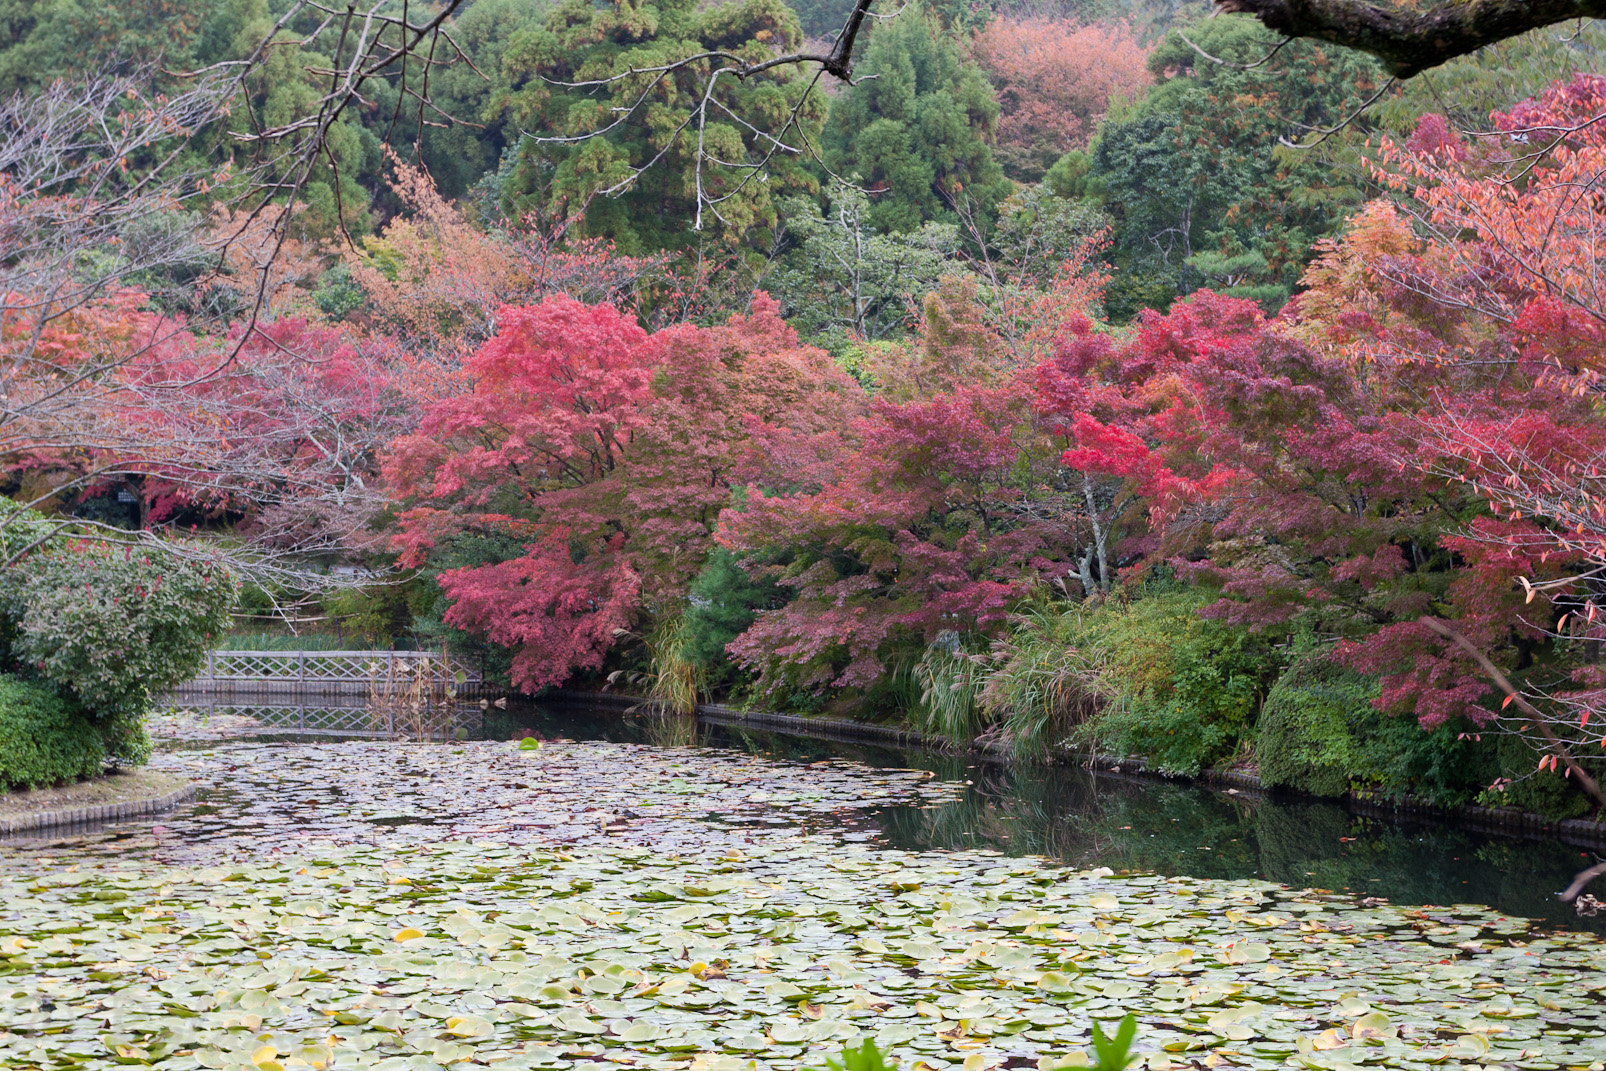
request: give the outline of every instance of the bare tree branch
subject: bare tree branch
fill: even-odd
[[[1513,702],[1531,718],[1545,739],[1549,748],[1568,769],[1571,776],[1598,807],[1606,809],[1606,798],[1598,782],[1582,768],[1563,743],[1550,728],[1547,716],[1518,691],[1488,657],[1460,632],[1444,622],[1430,616],[1424,616],[1418,620],[1436,634],[1458,646],[1472,658],[1487,677]]]

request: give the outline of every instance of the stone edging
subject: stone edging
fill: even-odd
[[[113,821],[161,813],[193,798],[196,790],[194,784],[185,784],[162,795],[113,803],[64,808],[10,817],[0,817],[0,836],[43,829],[101,821]]]
[[[1468,806],[1447,808],[1411,799],[1394,799],[1369,790],[1352,791],[1342,798],[1316,797],[1293,790],[1281,790],[1292,796],[1341,803],[1356,813],[1384,817],[1418,817],[1457,824],[1485,831],[1532,836],[1554,836],[1566,842],[1597,846],[1606,844],[1606,822],[1583,819],[1557,820],[1511,808]],[[699,705],[698,719],[718,724],[737,725],[844,741],[885,743],[894,746],[954,749],[950,741],[928,737],[918,731],[850,721],[742,710],[720,704]],[[1226,787],[1234,793],[1259,798],[1274,794],[1253,775],[1242,771],[1209,769],[1192,778],[1171,776],[1153,768],[1144,759],[1115,757],[1057,749],[1051,757],[1097,772],[1110,772],[1144,779],[1186,781]],[[557,700],[592,703],[620,708],[651,705],[651,701],[614,693],[558,692],[550,697]],[[972,749],[1004,761],[1009,758],[1007,750],[997,746]]]

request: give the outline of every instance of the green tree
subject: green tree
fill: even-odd
[[[854,5],[852,0],[789,0],[790,5],[797,14],[803,31],[809,39],[833,40],[842,29]]]
[[[1127,317],[1145,306],[1165,307],[1175,297],[1206,286],[1278,307],[1294,289],[1314,240],[1334,232],[1362,198],[1362,190],[1346,182],[1333,183],[1329,169],[1311,153],[1279,148],[1279,138],[1328,127],[1345,120],[1384,84],[1378,65],[1363,54],[1299,40],[1284,47],[1269,61],[1247,70],[1275,48],[1279,38],[1247,20],[1219,19],[1169,34],[1149,58],[1158,84],[1133,105],[1112,110],[1087,154],[1085,177],[1080,158],[1058,165],[1048,181],[1068,193],[1081,189],[1105,204],[1117,221],[1113,255],[1120,269],[1107,295],[1112,316]],[[1200,48],[1225,63],[1204,59],[1188,40]]]
[[[997,203],[1012,190],[989,146],[1000,108],[981,69],[965,59],[960,43],[942,30],[934,18],[918,7],[875,27],[856,69],[857,83],[833,100],[824,140],[826,164],[838,175],[857,173],[872,196],[869,219],[878,231],[915,232],[925,222],[960,223],[962,210],[985,228]]]
[[[383,156],[380,136],[363,125],[353,108],[329,126],[322,148],[298,194],[303,210],[298,220],[309,237],[333,237],[342,227],[350,234],[362,234],[370,228],[370,191],[379,185]],[[326,80],[310,72],[334,67],[334,57],[310,47],[291,45],[311,38],[321,14],[308,10],[277,34],[278,47],[269,48],[245,82],[248,109],[239,107],[229,120],[234,131],[244,134],[288,125],[317,112],[317,103],[327,89]],[[266,0],[237,0],[243,13],[228,54],[246,56],[270,33],[276,20]],[[310,132],[304,132],[276,146],[279,161],[274,180],[289,183],[300,177]],[[334,44],[334,40],[320,38],[318,44]]]
[[[817,132],[822,107],[815,94],[804,98],[809,82],[796,65],[784,65],[744,79],[716,78],[705,124],[693,121],[708,87],[709,61],[691,62],[667,74],[639,73],[714,49],[755,62],[798,47],[802,39],[796,15],[779,0],[747,0],[711,7],[688,0],[623,0],[598,6],[589,0],[565,0],[540,28],[515,32],[502,57],[510,122],[527,133],[500,184],[501,209],[513,217],[532,211],[560,220],[584,211],[586,233],[611,238],[624,253],[684,247],[693,239],[688,223],[736,240],[776,225],[776,196],[818,187],[794,153],[773,151],[778,136]]]
[[[828,210],[822,213],[814,201],[798,197],[787,202],[786,229],[796,245],[784,262],[765,282],[783,306],[783,313],[802,335],[839,356],[853,337],[872,341],[901,333],[910,323],[914,301],[935,288],[945,271],[953,270],[952,258],[960,243],[956,224],[927,222],[911,233],[879,233],[871,223],[874,212],[862,190],[838,182],[831,190]]]
[[[488,172],[495,172],[507,150],[519,140],[516,127],[510,126],[506,105],[511,87],[503,66],[511,42],[542,29],[551,13],[552,0],[474,0],[452,23],[452,37],[473,61],[473,67],[455,60],[431,73],[431,99],[450,122],[438,115],[423,129],[423,158],[441,193],[448,198],[459,198]],[[416,113],[410,122],[404,121],[409,139],[417,128]],[[389,108],[380,108],[388,125]]]
[[[159,61],[173,71],[223,58],[254,0],[0,0],[0,94],[33,88],[60,76],[78,74],[102,61]]]

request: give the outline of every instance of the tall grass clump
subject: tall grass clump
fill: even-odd
[[[918,703],[913,707],[913,721],[922,732],[937,735],[957,744],[970,743],[984,732],[988,723],[979,699],[988,668],[983,657],[964,651],[956,633],[945,632],[927,647],[921,660],[913,665],[912,678],[919,691]]]
[[[1127,589],[1095,602],[1039,606],[1021,612],[986,654],[967,653],[950,633],[929,647],[917,670],[923,693],[912,717],[921,728],[961,744],[988,737],[1005,743],[1018,755],[1040,755],[1065,742],[1121,755],[1142,754],[1168,772],[1186,774],[1248,753],[1261,700],[1282,669],[1281,653],[1243,628],[1200,616],[1211,596],[1198,590],[1159,585]]]
[[[980,694],[980,705],[1018,755],[1041,755],[1098,714],[1110,702],[1119,698],[1105,680],[1109,657],[1088,626],[1090,611],[1077,607],[1059,613],[1036,609],[1020,616],[1012,632],[994,645],[992,662]]]
[[[623,683],[644,689],[645,699],[665,712],[693,716],[706,689],[706,668],[694,656],[695,636],[684,612],[663,616],[643,640],[648,658],[648,669],[644,671],[615,670],[607,678],[612,685]]]

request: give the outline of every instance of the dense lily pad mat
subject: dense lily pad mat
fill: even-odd
[[[1147,1067],[1602,1068],[1606,1050],[1606,946],[1585,935],[1543,935],[1477,907],[1409,909],[1286,890],[1275,885],[1077,872],[981,852],[905,854],[856,843],[873,808],[888,803],[931,805],[957,790],[914,771],[874,770],[839,760],[810,766],[730,753],[598,743],[546,746],[232,743],[165,755],[163,763],[210,786],[211,813],[180,815],[149,837],[0,849],[0,1068],[290,1068],[564,1068],[587,1063],[702,1071],[814,1068],[846,1041],[871,1034],[910,1071],[1078,1066],[1091,1023],[1137,1011]]]
[[[732,752],[601,742],[551,743],[532,753],[504,743],[477,742],[454,745],[347,741],[318,743],[223,742],[158,754],[151,765],[197,783],[202,804],[130,835],[126,828],[67,840],[76,858],[108,853],[185,864],[273,854],[303,854],[349,844],[424,844],[463,838],[493,838],[513,844],[560,845],[637,843],[663,850],[737,846],[816,833],[835,839],[872,836],[873,830],[855,831],[872,809],[891,804],[920,805],[957,799],[964,788],[923,771],[874,769],[841,759],[802,765]]]
[[[1137,1010],[1148,1067],[1595,1067],[1606,1054],[1605,947],[1587,936],[1539,936],[1479,909],[1366,908],[1266,885],[1077,873],[984,854],[919,855],[810,843],[678,858],[640,848],[585,847],[566,854],[487,843],[461,842],[412,848],[347,848],[301,864],[8,873],[0,882],[0,1065],[9,1069],[130,1065],[259,1069],[373,1066],[398,1070],[473,1063],[546,1068],[596,1060],[648,1068],[802,1067],[866,1032],[912,1067],[1075,1066],[1091,1021]]]

